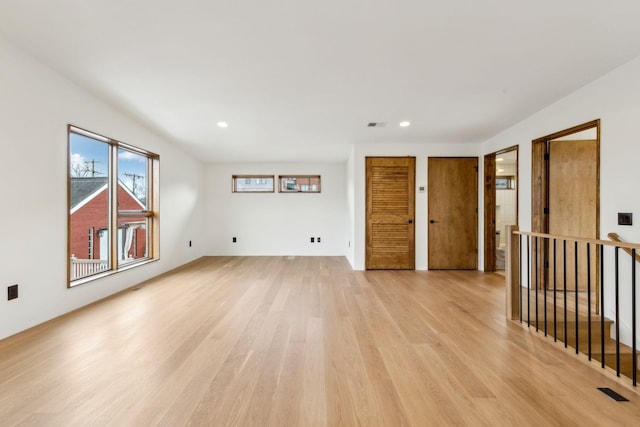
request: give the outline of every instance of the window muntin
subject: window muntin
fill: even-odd
[[[236,193],[241,192],[274,192],[274,175],[232,175],[232,192]]]
[[[95,277],[113,272],[141,261],[157,259],[158,211],[157,189],[159,156],[69,125],[69,286],[74,286]]]
[[[289,193],[294,192],[317,193],[321,192],[321,179],[320,175],[281,175],[279,178],[279,191]]]

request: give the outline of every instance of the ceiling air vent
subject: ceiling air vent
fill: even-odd
[[[386,126],[386,123],[384,122],[369,122],[367,126],[370,127],[382,127]]]

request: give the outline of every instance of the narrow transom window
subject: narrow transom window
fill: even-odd
[[[274,175],[232,175],[232,192],[236,193],[243,192],[274,192]]]
[[[321,190],[321,179],[320,175],[281,175],[279,178],[280,185],[279,186],[279,191],[290,193],[292,192],[297,193],[301,192],[306,193],[319,193]]]

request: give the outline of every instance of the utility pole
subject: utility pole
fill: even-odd
[[[134,173],[124,173],[123,175],[132,179],[132,193],[138,197],[137,190],[137,180],[144,178],[144,177],[145,176]]]
[[[91,177],[95,177],[97,175],[101,175],[102,173],[103,172],[96,171],[95,167],[96,163],[101,163],[93,158],[92,160],[87,163],[90,163],[91,165]]]

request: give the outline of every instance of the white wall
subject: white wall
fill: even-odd
[[[0,37],[0,121],[2,153],[0,159],[0,264],[0,339],[102,298],[201,256],[203,252],[202,230],[203,226],[202,204],[203,165],[100,101]],[[70,289],[66,285],[67,265],[67,124],[72,124],[159,153],[161,160],[161,235],[160,260]],[[6,300],[6,286],[19,283],[19,298],[11,301]],[[188,248],[187,240],[193,240],[195,246]]]
[[[387,144],[356,144],[354,157],[355,195],[355,218],[354,223],[355,261],[353,265],[355,270],[365,270],[365,227],[366,195],[365,188],[366,181],[365,158],[369,156],[416,156],[416,191],[415,206],[416,212],[415,221],[415,264],[417,270],[426,270],[428,265],[427,258],[427,207],[427,192],[421,193],[417,191],[418,187],[427,185],[427,157],[478,157],[480,152],[480,144],[460,144],[440,143],[406,144],[391,143]],[[481,228],[482,221],[479,215],[478,242],[479,248],[483,247]],[[480,188],[482,183],[481,174],[479,174],[478,184]],[[482,267],[480,256],[477,266]],[[483,162],[478,158],[479,167]],[[483,205],[480,198],[479,207]],[[479,249],[479,255],[483,252]]]
[[[546,108],[486,142],[482,146],[482,153],[490,153],[519,144],[519,215],[520,229],[531,231],[531,141],[536,138],[569,128],[596,119],[601,119],[600,238],[606,239],[609,232],[617,232],[625,241],[640,242],[640,166],[640,144],[637,139],[640,114],[640,57],[613,71],[558,102]],[[620,311],[623,316],[621,338],[628,341],[630,334],[630,298],[626,297]],[[611,319],[616,315],[613,304],[613,290],[610,285],[605,295],[605,315]],[[634,226],[617,226],[617,212],[634,212]],[[630,295],[629,273],[630,267],[621,270],[621,295]],[[613,284],[612,269],[605,266],[605,278],[608,285]]]
[[[205,225],[207,245],[206,250],[207,255],[256,255],[345,256],[348,247],[347,163],[326,164],[320,163],[298,164],[280,163],[215,163],[206,166],[206,196]],[[284,175],[290,174],[321,175],[321,193],[232,193],[232,175],[253,174]],[[310,237],[321,237],[321,243],[310,243]],[[232,242],[233,237],[237,237],[237,243]]]
[[[347,227],[348,241],[348,245],[346,253],[346,256],[353,269],[355,266],[355,146],[351,151],[347,164],[347,189],[348,223]]]

